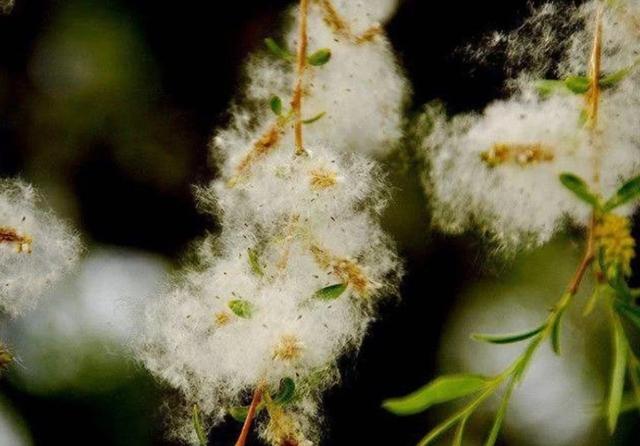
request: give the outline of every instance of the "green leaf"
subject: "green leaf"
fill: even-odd
[[[563,185],[572,192],[579,198],[595,207],[599,206],[599,201],[597,196],[591,192],[588,186],[584,180],[577,176],[573,174],[569,173],[564,173],[560,175],[560,180]]]
[[[233,300],[228,303],[229,307],[234,314],[241,318],[247,319],[251,318],[253,311],[253,306],[249,301],[243,300],[237,299],[239,300]]]
[[[325,116],[326,114],[326,112],[322,112],[308,119],[302,121],[303,124],[308,125],[306,124],[311,124],[319,120]]]
[[[264,276],[264,272],[260,264],[258,252],[254,249],[248,248],[248,256],[249,264],[253,273],[259,276]]]
[[[551,331],[551,339],[550,337],[552,348],[555,354],[560,355],[560,349],[561,345],[560,344],[561,322],[564,311],[565,310],[561,310],[554,321]]]
[[[312,54],[307,58],[309,64],[313,66],[321,66],[329,62],[331,58],[332,54],[330,49],[325,48],[318,50]]]
[[[295,56],[285,48],[281,47],[274,39],[270,38],[265,38],[265,44],[268,49],[273,55],[286,61],[293,61]]]
[[[280,405],[284,405],[290,403],[293,399],[295,395],[296,388],[295,383],[291,378],[287,377],[282,379],[281,379],[278,392],[273,399],[274,402]]]
[[[619,314],[623,316],[631,322],[638,328],[640,329],[640,308],[636,306],[627,303],[620,300],[615,300],[614,307]]]
[[[193,404],[192,419],[195,432],[200,446],[207,446],[207,436],[204,429],[199,408],[197,404]]]
[[[472,338],[477,341],[481,341],[496,344],[506,344],[519,342],[530,338],[536,335],[546,328],[546,324],[532,330],[522,333],[506,334],[502,335],[496,334],[473,334]]]
[[[618,298],[626,302],[630,302],[632,299],[631,289],[629,287],[625,279],[623,272],[618,264],[610,264],[606,270],[606,275],[607,281],[609,285],[617,294]]]
[[[277,96],[273,96],[270,101],[270,107],[274,114],[278,115],[276,116],[281,116],[282,112],[282,100]]]
[[[602,89],[607,89],[615,87],[619,83],[627,77],[632,71],[632,67],[627,67],[617,71],[608,75],[604,76],[600,79],[599,84]]]
[[[618,418],[621,410],[626,365],[627,361],[627,346],[626,341],[622,327],[618,319],[614,317],[613,326],[614,362],[612,370],[607,405],[607,419],[609,431],[611,434],[615,432]]]
[[[536,81],[535,87],[541,96],[546,97],[556,92],[561,90],[565,90],[566,88],[565,82],[560,80],[550,80],[544,79]]]
[[[610,199],[605,204],[603,210],[604,212],[608,212],[626,203],[639,197],[640,195],[640,175],[624,183]]]
[[[568,76],[564,81],[565,86],[571,91],[576,94],[584,94],[589,90],[591,81],[588,77],[584,76]]]
[[[247,406],[235,406],[237,407],[232,407],[228,409],[228,412],[231,417],[235,420],[241,423],[245,422],[247,415],[248,417],[249,407]]]
[[[462,374],[456,375],[449,375],[438,378],[420,389],[406,396],[399,398],[389,399],[383,402],[383,407],[396,415],[404,416],[416,414],[424,411],[434,405],[443,403],[473,394],[485,388],[489,381],[484,377],[476,375]]]
[[[313,297],[317,299],[324,300],[335,300],[343,294],[347,288],[347,284],[340,283],[342,284],[337,284],[325,287],[315,292]]]

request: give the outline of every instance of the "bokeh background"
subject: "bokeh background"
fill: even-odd
[[[19,358],[0,383],[0,446],[55,445],[169,445],[163,438],[162,408],[171,404],[165,389],[129,358],[126,351],[137,329],[134,308],[153,298],[167,272],[176,267],[195,238],[217,230],[215,219],[197,213],[191,186],[215,177],[215,168],[209,161],[208,140],[216,125],[224,124],[227,104],[239,86],[242,60],[268,36],[277,34],[280,14],[292,2],[284,0],[196,1],[165,2],[138,0],[18,0],[11,15],[0,17],[0,174],[21,177],[35,184],[54,209],[79,229],[87,249],[78,272],[46,296],[36,311],[17,321],[0,319],[0,334]],[[358,355],[342,359],[343,385],[327,393],[324,445],[413,445],[447,410],[399,419],[381,410],[380,401],[415,389],[442,371],[473,370],[486,373],[495,372],[521,349],[479,345],[468,339],[469,332],[516,330],[535,325],[558,297],[576,265],[580,249],[577,237],[564,236],[546,247],[504,264],[485,255],[489,249],[476,237],[448,237],[430,232],[428,208],[408,139],[401,153],[386,160],[395,198],[385,217],[385,228],[392,234],[407,265],[401,299],[387,301]],[[632,445],[640,432],[635,414],[625,415],[617,435],[607,438],[598,408],[605,390],[610,342],[597,313],[586,320],[577,308],[567,319],[563,360],[543,348],[514,400],[500,445]],[[387,30],[414,87],[412,114],[428,101],[441,99],[452,112],[477,110],[503,93],[504,74],[497,59],[489,66],[468,60],[459,49],[496,29],[513,29],[527,13],[527,0],[442,2],[405,0]],[[479,445],[491,422],[491,404],[471,423],[466,444]],[[240,426],[231,422],[210,433],[211,445],[230,445]]]

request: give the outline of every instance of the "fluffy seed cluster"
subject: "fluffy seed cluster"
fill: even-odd
[[[640,19],[640,2],[633,0],[611,3],[603,15],[602,76],[625,73],[621,78],[603,88],[597,129],[593,133],[584,124],[586,112],[585,94],[577,94],[559,83],[554,83],[554,92],[541,93],[539,79],[552,73],[560,79],[587,75],[595,31],[593,22],[594,10],[602,3],[593,0],[578,8],[547,4],[523,28],[512,34],[494,36],[496,42],[506,42],[507,55],[516,67],[521,57],[529,57],[528,71],[520,72],[511,97],[491,103],[481,114],[472,114],[448,119],[440,109],[429,107],[423,121],[433,128],[422,145],[431,171],[425,183],[434,204],[434,218],[437,225],[450,232],[459,232],[474,228],[486,233],[505,251],[538,245],[547,241],[565,222],[584,226],[591,210],[562,186],[558,178],[561,173],[571,172],[585,179],[593,189],[606,197],[610,195],[625,181],[640,172],[640,142],[637,135],[637,117],[640,110],[640,91],[636,88],[640,75],[637,69],[640,40],[636,25]],[[552,28],[548,23],[570,23],[571,34],[565,27]],[[550,67],[548,61],[561,54],[557,67]]]
[[[12,316],[16,316],[35,306],[37,299],[45,290],[73,267],[79,257],[80,245],[78,237],[72,232],[48,210],[44,210],[40,199],[32,187],[20,181],[10,180],[1,180],[0,185],[0,310]]]
[[[216,133],[213,146],[214,157],[219,161],[222,178],[197,191],[203,208],[221,218],[222,234],[207,238],[199,247],[195,262],[183,268],[165,292],[145,311],[145,335],[138,354],[153,373],[182,391],[190,405],[197,404],[212,426],[221,421],[231,408],[247,404],[256,387],[263,389],[268,417],[263,418],[260,433],[270,445],[314,444],[319,434],[318,405],[321,390],[337,382],[336,361],[341,355],[358,347],[374,314],[376,299],[394,292],[400,272],[398,259],[377,220],[385,202],[384,177],[377,164],[365,155],[388,152],[400,134],[401,109],[407,89],[378,22],[386,20],[396,6],[395,0],[311,2],[308,20],[309,52],[328,47],[333,55],[326,65],[306,68],[302,111],[305,118],[325,113],[321,118],[304,126],[305,155],[294,156],[293,122],[286,109],[276,117],[269,108],[275,95],[287,105],[295,79],[294,64],[263,54],[252,58],[248,65],[249,80],[243,101],[232,106],[231,126]],[[297,387],[294,400],[284,405],[273,399],[282,379],[291,378]],[[290,49],[296,47],[298,20],[294,21],[287,41]],[[193,441],[193,428],[186,422],[175,433]]]

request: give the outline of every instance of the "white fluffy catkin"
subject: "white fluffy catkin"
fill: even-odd
[[[31,186],[18,180],[1,180],[0,185],[0,310],[12,316],[16,316],[35,306],[40,295],[73,267],[78,259],[80,250],[80,244],[77,235],[72,232],[48,210],[44,210],[41,200]]]
[[[548,64],[535,64],[545,58],[535,51],[554,53],[561,49],[562,57],[554,71],[562,79],[572,75],[583,75],[587,72],[594,31],[593,23],[594,9],[601,3],[594,0],[580,8],[545,5],[524,28],[542,40],[537,49],[532,48],[531,35],[521,32],[497,39],[508,41],[508,53],[515,65],[528,49],[532,50],[530,71],[520,72],[516,90],[511,97],[490,104],[483,113],[456,117],[450,120],[437,108],[429,108],[422,123],[434,127],[424,141],[423,147],[430,170],[425,183],[433,204],[435,225],[455,233],[475,227],[486,233],[505,251],[511,252],[520,247],[536,246],[549,240],[566,222],[583,227],[588,222],[589,208],[561,185],[559,175],[564,172],[573,173],[585,179],[593,188],[607,198],[625,181],[640,173],[640,139],[638,135],[637,117],[640,112],[640,73],[636,67],[640,45],[640,35],[632,24],[640,18],[638,0],[621,2],[606,9],[603,21],[603,53],[602,68],[605,75],[630,67],[630,74],[612,88],[602,91],[597,137],[593,138],[582,122],[586,99],[567,90],[555,92],[547,97],[541,96],[533,87],[540,75],[550,71]],[[554,34],[548,25],[562,20],[574,24],[573,32],[565,43],[563,33]],[[597,169],[600,176],[599,184],[593,181]]]
[[[385,205],[384,176],[375,162],[363,155],[389,152],[400,135],[401,110],[407,88],[380,28],[371,24],[386,20],[397,4],[391,0],[330,2],[314,0],[309,11],[309,49],[330,48],[333,56],[325,66],[307,68],[302,105],[304,116],[327,112],[320,120],[304,126],[304,155],[294,157],[293,120],[274,116],[268,105],[273,96],[281,97],[286,113],[294,79],[293,65],[264,54],[250,60],[244,101],[232,106],[232,126],[218,132],[213,143],[214,156],[220,163],[221,178],[197,191],[203,208],[221,218],[222,235],[207,238],[198,248],[195,262],[184,267],[161,296],[145,310],[144,335],[137,352],[149,370],[182,392],[189,406],[197,403],[210,426],[222,421],[231,408],[244,405],[258,386],[273,397],[283,377],[295,380],[297,397],[287,405],[269,407],[268,416],[258,416],[260,434],[269,445],[313,445],[319,440],[321,391],[340,380],[335,364],[340,356],[358,347],[374,314],[376,300],[395,291],[401,268],[391,243],[378,224],[378,214]],[[195,432],[189,420],[178,422],[174,434],[195,443]],[[295,25],[287,41],[290,49],[296,45]],[[327,297],[326,291],[339,289],[340,294]]]

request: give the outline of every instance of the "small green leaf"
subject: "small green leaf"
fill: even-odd
[[[235,420],[241,423],[245,422],[247,415],[248,417],[249,407],[247,406],[239,406],[235,407],[228,408],[228,412],[231,417]]]
[[[416,391],[406,396],[399,398],[389,399],[383,402],[383,407],[396,415],[404,416],[416,414],[424,411],[432,406],[473,394],[483,389],[487,386],[488,380],[484,377],[476,375],[460,374],[440,377]]]
[[[273,55],[286,61],[293,61],[295,56],[285,48],[281,47],[273,38],[265,38],[265,44],[268,49]]]
[[[607,265],[606,274],[607,281],[609,285],[616,293],[618,298],[625,302],[632,302],[632,297],[631,290],[626,282],[624,274],[618,264],[610,264],[612,265]]]
[[[248,256],[249,264],[253,273],[259,276],[264,276],[264,272],[260,264],[258,252],[254,249],[248,248]]]
[[[276,116],[281,116],[282,112],[282,102],[281,98],[277,96],[273,96],[270,101],[270,107],[274,114],[278,115]]]
[[[621,408],[624,386],[624,382],[627,359],[627,345],[622,326],[617,318],[614,318],[613,327],[614,361],[611,376],[607,406],[607,419],[609,431],[612,435],[615,432]]]
[[[322,112],[308,119],[302,121],[303,124],[308,125],[306,124],[311,124],[319,120],[325,116],[326,114],[326,112]]]
[[[534,329],[523,333],[511,334],[500,335],[494,334],[473,334],[472,338],[477,341],[481,341],[496,344],[506,344],[519,342],[530,338],[536,335],[546,328],[546,325],[543,325]]]
[[[591,81],[588,77],[582,76],[568,76],[564,81],[565,86],[571,91],[576,94],[584,94],[589,90]]]
[[[629,304],[620,300],[615,300],[614,307],[619,314],[623,316],[631,322],[638,328],[640,329],[640,308],[634,305]]]
[[[597,196],[591,192],[588,186],[584,180],[577,176],[573,174],[569,173],[564,173],[560,175],[560,180],[563,185],[572,192],[579,198],[595,207],[599,206],[599,201]]]
[[[274,402],[280,405],[284,405],[292,401],[295,395],[296,388],[295,383],[291,378],[287,377],[280,380],[278,392],[273,399]]]
[[[207,446],[207,437],[203,425],[199,408],[197,404],[194,404],[192,411],[192,418],[194,429],[196,433],[197,439],[198,437],[199,446]]]
[[[228,303],[228,305],[232,312],[237,316],[241,318],[247,319],[251,318],[253,311],[253,306],[249,301],[243,300],[237,299],[239,300],[233,300]]]
[[[331,58],[332,54],[330,49],[321,49],[308,56],[308,63],[313,66],[321,66],[329,62]]]
[[[335,300],[343,294],[347,288],[347,284],[341,284],[337,284],[325,287],[315,292],[313,297],[317,299],[324,300]]]
[[[561,310],[558,314],[553,324],[551,331],[551,342],[552,348],[555,354],[560,355],[560,342],[561,322],[564,311],[565,310]]]
[[[632,67],[628,67],[605,76],[601,77],[599,84],[602,89],[607,89],[615,87],[619,83],[627,77],[632,71]]]
[[[639,197],[640,195],[640,175],[624,183],[617,191],[605,204],[603,208],[604,212],[608,212],[626,203]]]
[[[554,93],[562,90],[566,91],[566,86],[564,81],[558,80],[553,80],[543,79],[536,82],[535,86],[538,92],[541,96],[546,97]]]

